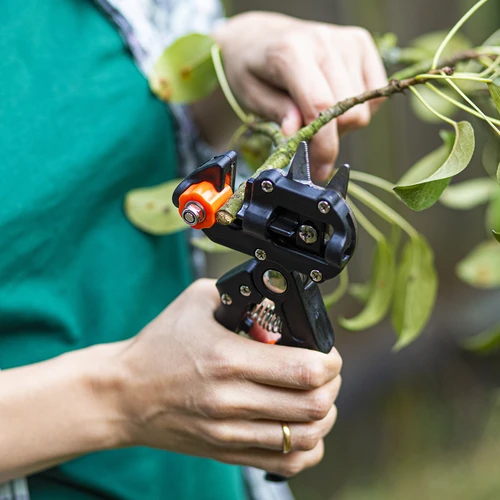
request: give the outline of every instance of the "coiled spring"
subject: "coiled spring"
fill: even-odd
[[[275,306],[274,302],[266,298],[260,303],[255,305],[253,309],[250,312],[250,317],[254,322],[258,324],[269,332],[281,334],[283,324],[281,319],[275,311]]]

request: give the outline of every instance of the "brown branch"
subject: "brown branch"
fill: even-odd
[[[429,59],[427,60],[421,61],[399,71],[390,77],[393,79],[401,80],[409,78],[415,75],[426,73],[429,71],[432,66],[433,60]],[[469,49],[462,52],[456,53],[449,57],[441,59],[438,65],[440,68],[447,67],[454,67],[457,63],[479,58],[486,54],[480,54],[474,49]]]
[[[326,124],[355,106],[377,98],[386,97],[402,92],[412,86],[422,84],[430,79],[413,77],[403,80],[391,80],[387,86],[377,89],[368,91],[360,95],[340,101],[334,106],[320,114],[318,118],[300,130],[285,142],[280,141],[277,147],[261,167],[255,171],[251,178],[255,178],[263,172],[270,169],[283,168],[288,165],[301,141],[308,141]],[[242,183],[228,201],[217,211],[217,222],[226,225],[230,224],[235,218],[243,203],[245,188],[245,183]],[[443,72],[448,75],[453,75],[454,69],[450,67],[443,67],[436,70],[430,71],[429,74],[439,74]]]

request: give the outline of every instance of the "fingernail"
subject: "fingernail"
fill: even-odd
[[[293,128],[294,122],[293,124],[294,118],[290,115],[286,115],[281,124],[282,131],[285,136],[289,136],[293,134],[294,132]]]

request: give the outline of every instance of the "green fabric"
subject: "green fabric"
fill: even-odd
[[[132,188],[156,184],[175,176],[175,148],[171,118],[165,106],[154,99],[113,26],[89,0],[1,0],[0,5],[0,314],[0,369],[41,361],[67,351],[99,343],[120,340],[134,335],[169,303],[191,280],[184,233],[162,238],[142,234],[125,219],[122,208],[125,193]],[[31,496],[36,500],[115,498],[122,499],[236,499],[244,497],[241,469],[210,461],[146,448],[135,448],[91,454],[30,478]]]

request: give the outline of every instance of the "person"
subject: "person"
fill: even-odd
[[[221,47],[229,83],[245,109],[280,124],[288,136],[339,100],[385,83],[385,72],[371,37],[362,29],[298,20],[280,14],[250,12],[222,22],[216,2],[198,0],[162,2],[55,0],[51,2],[3,0],[0,4],[0,149],[1,153],[0,212],[0,482],[0,499],[118,499],[265,498],[244,481],[241,465],[290,476],[318,463],[323,455],[323,439],[336,421],[335,399],[340,387],[341,358],[335,348],[329,354],[258,343],[225,330],[212,318],[219,299],[212,280],[192,280],[189,251],[184,232],[159,238],[134,229],[123,213],[123,197],[133,188],[157,184],[177,176],[176,168],[188,163],[202,138],[215,146],[223,142],[236,122],[219,92],[189,108],[166,107],[150,93],[146,77],[160,51],[180,35],[193,31],[211,32]],[[341,134],[367,124],[377,104],[358,106],[321,130],[311,143],[313,174],[320,180],[330,176]],[[289,423],[292,451],[284,455],[282,422]],[[196,128],[200,141],[192,140]]]

